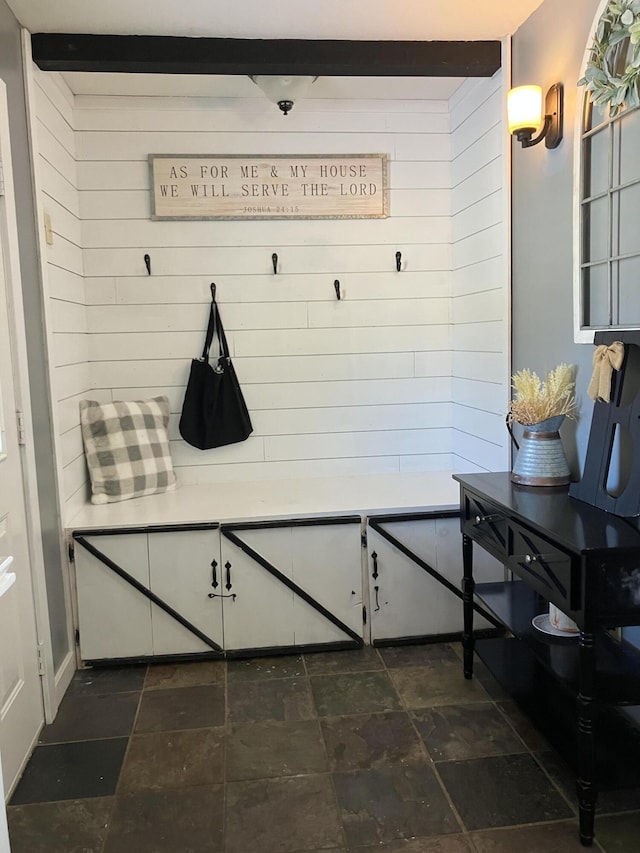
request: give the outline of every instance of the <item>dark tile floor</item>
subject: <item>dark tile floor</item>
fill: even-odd
[[[308,853],[319,850],[336,853],[578,853],[576,807],[571,775],[540,735],[534,731],[479,663],[472,682],[463,680],[457,647],[443,644],[238,661],[189,663],[84,671],[77,673],[53,725],[46,727],[8,808],[12,853]],[[594,850],[609,853],[640,852],[640,792],[601,796]]]

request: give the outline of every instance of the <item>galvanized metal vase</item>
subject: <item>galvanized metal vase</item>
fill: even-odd
[[[565,416],[560,415],[526,427],[524,429],[516,459],[512,470],[511,479],[514,483],[535,486],[551,486],[564,485],[570,483],[570,472],[560,436],[558,432]]]

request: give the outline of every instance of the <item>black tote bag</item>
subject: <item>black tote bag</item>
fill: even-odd
[[[226,338],[215,299],[215,285],[211,284],[212,299],[204,349],[201,358],[192,360],[179,426],[180,435],[191,445],[202,450],[218,447],[246,440],[253,430],[250,418],[229,353]],[[218,337],[219,355],[212,366],[209,361],[209,354],[214,335]]]

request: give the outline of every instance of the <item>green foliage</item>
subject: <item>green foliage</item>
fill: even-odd
[[[611,0],[599,20],[584,76],[578,81],[578,85],[584,85],[590,93],[591,101],[598,105],[608,105],[613,118],[625,108],[632,108],[640,106],[640,0]],[[625,40],[631,46],[630,57],[622,73],[616,68],[619,52],[626,49]]]

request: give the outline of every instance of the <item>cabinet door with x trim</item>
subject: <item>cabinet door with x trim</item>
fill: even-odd
[[[232,604],[225,600],[224,639],[226,650],[277,647],[307,648],[325,645],[334,648],[354,648],[362,645],[362,564],[359,516],[334,519],[306,519],[293,522],[271,522],[225,525],[221,527],[223,568],[229,563],[233,591],[237,595]]]

